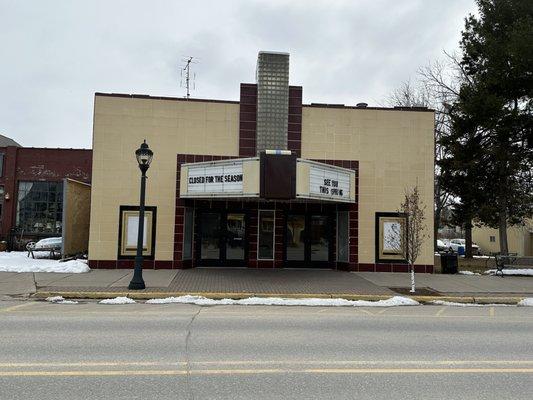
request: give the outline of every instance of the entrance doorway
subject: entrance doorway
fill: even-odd
[[[246,214],[241,212],[204,212],[199,214],[198,231],[197,259],[199,260],[199,265],[206,266],[244,266],[247,255],[246,234]]]
[[[286,221],[285,262],[288,267],[328,267],[332,259],[332,243],[334,239],[333,220],[332,216],[323,214],[288,214]]]

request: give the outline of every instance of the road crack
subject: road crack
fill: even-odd
[[[202,306],[199,306],[198,310],[192,317],[187,325],[186,329],[185,346],[185,355],[186,377],[186,382],[187,390],[189,394],[189,399],[194,400],[194,393],[192,389],[191,378],[190,369],[191,371],[190,364],[189,345],[191,333],[192,326],[195,320],[198,316],[202,310]]]

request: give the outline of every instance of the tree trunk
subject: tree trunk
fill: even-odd
[[[504,212],[500,212],[499,230],[500,250],[500,254],[504,255],[508,255],[509,251],[508,250],[507,229],[507,214],[504,210]]]
[[[416,289],[415,288],[415,275],[414,264],[411,264],[411,286],[410,293],[415,293]]]
[[[465,224],[465,258],[472,258],[472,224],[470,220],[468,220]]]

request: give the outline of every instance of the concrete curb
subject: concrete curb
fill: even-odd
[[[324,294],[274,293],[251,293],[241,292],[237,293],[223,292],[163,292],[115,291],[111,292],[101,291],[38,291],[31,297],[38,298],[43,298],[55,296],[62,296],[69,299],[104,299],[122,296],[131,298],[137,300],[147,300],[156,298],[177,297],[186,295],[201,296],[216,300],[225,298],[238,299],[253,297],[279,297],[295,299],[316,298],[340,298],[348,300],[357,300],[376,301],[390,299],[393,295],[348,294],[344,293]],[[488,304],[516,304],[528,296],[431,296],[418,296],[404,296],[422,303],[430,303],[437,300],[450,302],[463,303]]]

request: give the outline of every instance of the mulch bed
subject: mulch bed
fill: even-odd
[[[393,291],[402,295],[407,295],[428,296],[441,296],[442,294],[430,288],[420,287],[422,288],[416,288],[416,289],[414,293],[410,292],[411,288],[409,287],[390,287],[389,289]]]

